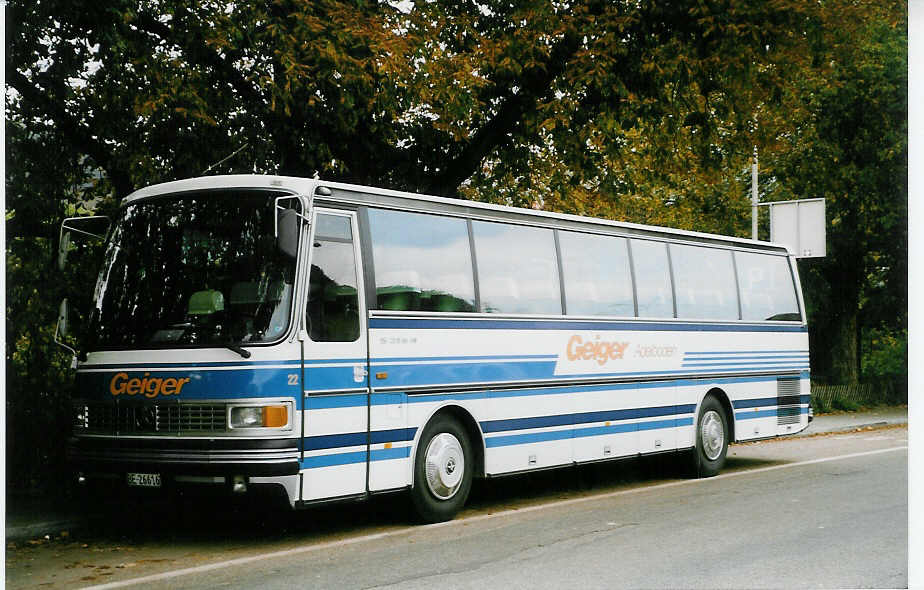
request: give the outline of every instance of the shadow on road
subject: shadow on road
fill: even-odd
[[[88,526],[71,537],[85,543],[143,544],[198,543],[238,545],[245,543],[337,538],[414,523],[406,492],[371,497],[368,501],[317,505],[304,510],[290,511],[286,503],[278,498],[256,497],[219,497],[190,493],[125,497],[113,492],[96,492],[84,500],[86,507],[95,514]],[[494,512],[538,503],[656,484],[689,478],[689,459],[686,454],[668,453],[660,455],[562,468],[476,481],[463,516]],[[728,456],[725,472],[775,465],[781,462]]]

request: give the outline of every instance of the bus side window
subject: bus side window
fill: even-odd
[[[494,313],[562,315],[562,310],[558,265],[553,232],[549,229],[480,221],[472,221],[478,271],[482,312]]]
[[[738,280],[741,296],[742,320],[799,321],[800,317],[794,282],[787,257],[744,252],[735,252],[735,258],[738,274]]]
[[[311,339],[317,342],[353,342],[359,337],[359,312],[356,268],[350,217],[324,214],[319,214],[317,218],[314,239],[312,246],[307,308],[308,331]]]
[[[618,316],[631,317],[635,315],[628,252],[625,238],[564,231],[560,231],[559,235],[567,314],[591,316]]]
[[[464,219],[407,212],[369,209],[369,218],[376,292],[376,308],[382,310],[444,312],[471,312],[475,310],[475,290],[467,225]]]
[[[638,304],[638,317],[669,318],[674,316],[673,300],[670,271],[667,254],[667,244],[660,242],[632,239],[631,248]]]
[[[734,320],[738,319],[738,304],[731,250],[676,244],[671,244],[670,248],[674,277],[677,302],[677,317],[684,318]]]

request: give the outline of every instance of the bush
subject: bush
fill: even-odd
[[[907,345],[908,337],[906,329],[897,331],[884,328],[866,330],[863,340],[866,345],[862,353],[861,362],[862,375],[866,378],[880,378],[907,375],[908,371],[908,354]]]

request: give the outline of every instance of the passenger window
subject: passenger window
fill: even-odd
[[[318,213],[315,223],[314,236],[311,251],[311,266],[307,307],[308,332],[311,339],[317,342],[353,342],[359,337],[359,309],[356,268],[350,217]]]
[[[567,314],[574,315],[631,316],[635,315],[627,242],[626,238],[559,231],[559,237]]]
[[[638,305],[638,317],[669,318],[674,316],[670,271],[667,255],[667,248],[666,243],[632,239],[631,244],[632,260],[634,268],[635,282]]]
[[[552,230],[547,229],[476,221],[472,223],[474,236],[482,310],[488,313],[532,314],[560,315],[562,310],[557,258]]]
[[[677,317],[685,318],[733,320],[739,317],[736,285],[731,251],[715,248],[670,244],[670,250],[673,269],[677,302]]]
[[[376,308],[384,310],[451,312],[471,312],[475,310],[474,282],[467,224],[464,219],[395,211],[369,209],[369,216],[376,289]]]
[[[743,320],[801,321],[793,278],[787,257],[743,252],[734,252],[737,269]]]

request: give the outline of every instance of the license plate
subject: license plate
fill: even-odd
[[[155,473],[127,473],[126,478],[127,484],[130,486],[143,487],[150,487],[159,488],[162,484],[161,474]]]

